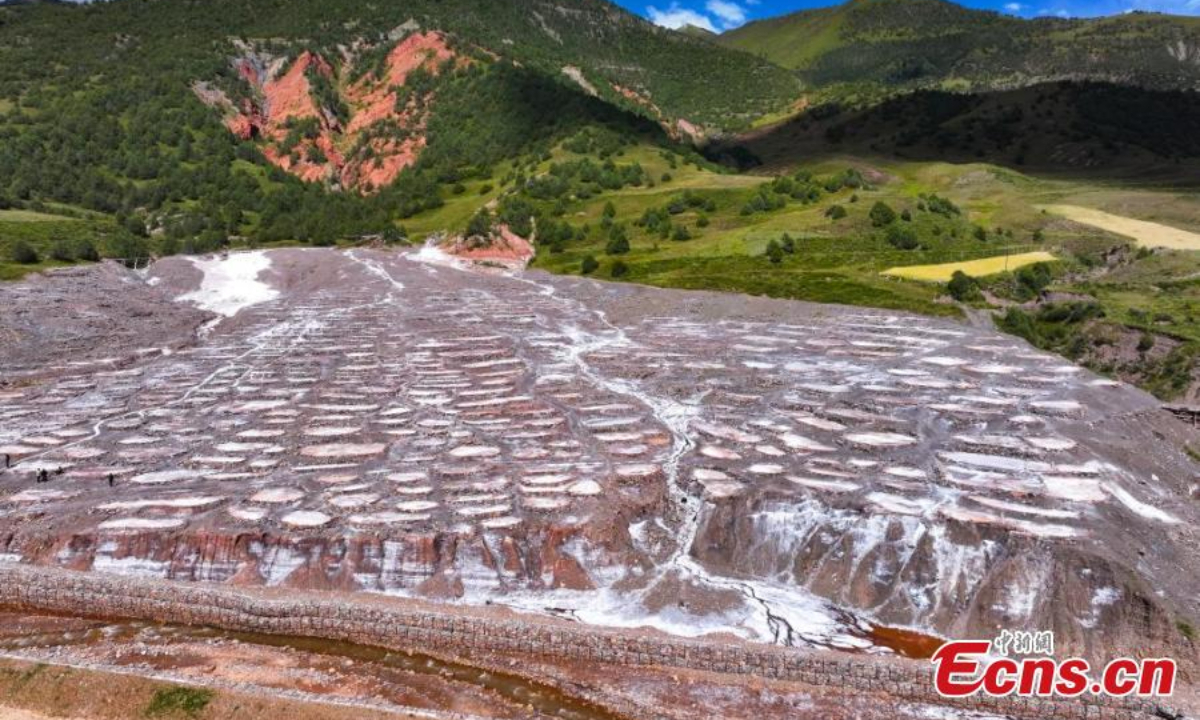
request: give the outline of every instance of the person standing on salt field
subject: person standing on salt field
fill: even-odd
[[[107,481],[110,488],[114,487],[114,474],[110,472],[107,476]]]

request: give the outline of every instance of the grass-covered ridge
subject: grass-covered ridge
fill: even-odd
[[[749,51],[794,70],[813,87],[843,84],[869,84],[893,87],[938,87],[950,89],[998,89],[1065,78],[1115,81],[1156,89],[1185,89],[1200,86],[1200,67],[1191,61],[1191,54],[1200,48],[1200,18],[1140,13],[1093,19],[1042,18],[1026,20],[988,11],[972,10],[944,0],[852,0],[839,6],[805,11],[750,23],[722,35],[716,40],[725,46]]]

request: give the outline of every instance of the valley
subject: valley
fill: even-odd
[[[1199,712],[1200,522],[1200,25],[1195,17],[1138,12],[1095,18],[1022,17],[936,0],[864,0],[779,15],[754,3],[675,3],[666,11],[594,0],[413,0],[376,4],[337,0],[0,1],[0,681],[0,719],[420,718],[956,720],[1182,720]],[[1173,696],[980,692],[956,700],[936,691],[934,653],[949,641],[1049,630],[1056,659],[1174,658],[1179,679]],[[697,12],[702,27],[662,19]]]

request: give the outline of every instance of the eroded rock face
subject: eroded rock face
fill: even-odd
[[[0,415],[0,443],[20,464],[0,477],[1,553],[8,559],[154,577],[393,593],[507,605],[610,625],[651,625],[682,634],[725,632],[788,644],[867,648],[870,623],[909,626],[946,635],[990,637],[998,628],[1055,630],[1062,648],[1102,655],[1149,645],[1186,656],[1176,622],[1196,617],[1196,507],[1188,497],[1195,468],[1180,448],[1193,437],[1146,395],[1087,373],[1015,340],[946,322],[882,312],[600,284],[527,272],[505,274],[423,262],[429,254],[282,250],[256,276],[275,290],[218,324],[193,348],[143,359],[115,375],[88,366],[60,368],[53,381],[8,391]],[[188,297],[202,282],[186,259],[170,259],[152,268],[158,293]],[[31,482],[37,468],[64,471],[47,485]]]
[[[524,269],[537,253],[531,241],[516,234],[506,225],[499,225],[489,237],[455,238],[442,244],[439,248],[453,258],[475,264],[517,270]]]
[[[415,163],[425,145],[424,129],[433,96],[416,92],[400,106],[398,97],[410,75],[418,69],[437,75],[447,63],[464,62],[450,49],[444,36],[437,32],[413,32],[396,43],[381,66],[358,75],[353,54],[338,59],[339,65],[316,53],[304,51],[290,64],[244,45],[240,48],[243,54],[233,62],[251,94],[238,107],[204,83],[198,82],[193,88],[204,102],[223,111],[229,131],[246,140],[257,139],[263,143],[263,152],[269,161],[308,182],[323,182],[367,192],[389,185],[404,169]],[[335,101],[345,105],[349,117],[341,117],[339,110],[329,105]],[[329,89],[324,97],[313,86],[317,79]]]

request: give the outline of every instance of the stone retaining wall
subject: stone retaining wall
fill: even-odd
[[[603,629],[553,621],[529,621],[482,616],[460,607],[438,608],[432,604],[342,593],[282,592],[137,579],[22,565],[0,564],[0,604],[35,611],[210,626],[229,630],[324,638],[392,648],[478,656],[496,652],[531,654],[556,659],[629,665],[652,665],[737,674],[886,694],[909,701],[942,703],[933,688],[931,667],[924,663],[832,652],[799,650],[734,641],[701,641]],[[954,703],[956,707],[1040,720],[1139,720],[1176,716],[1168,710],[1146,700],[1101,698],[1061,699],[994,698],[979,696]]]

